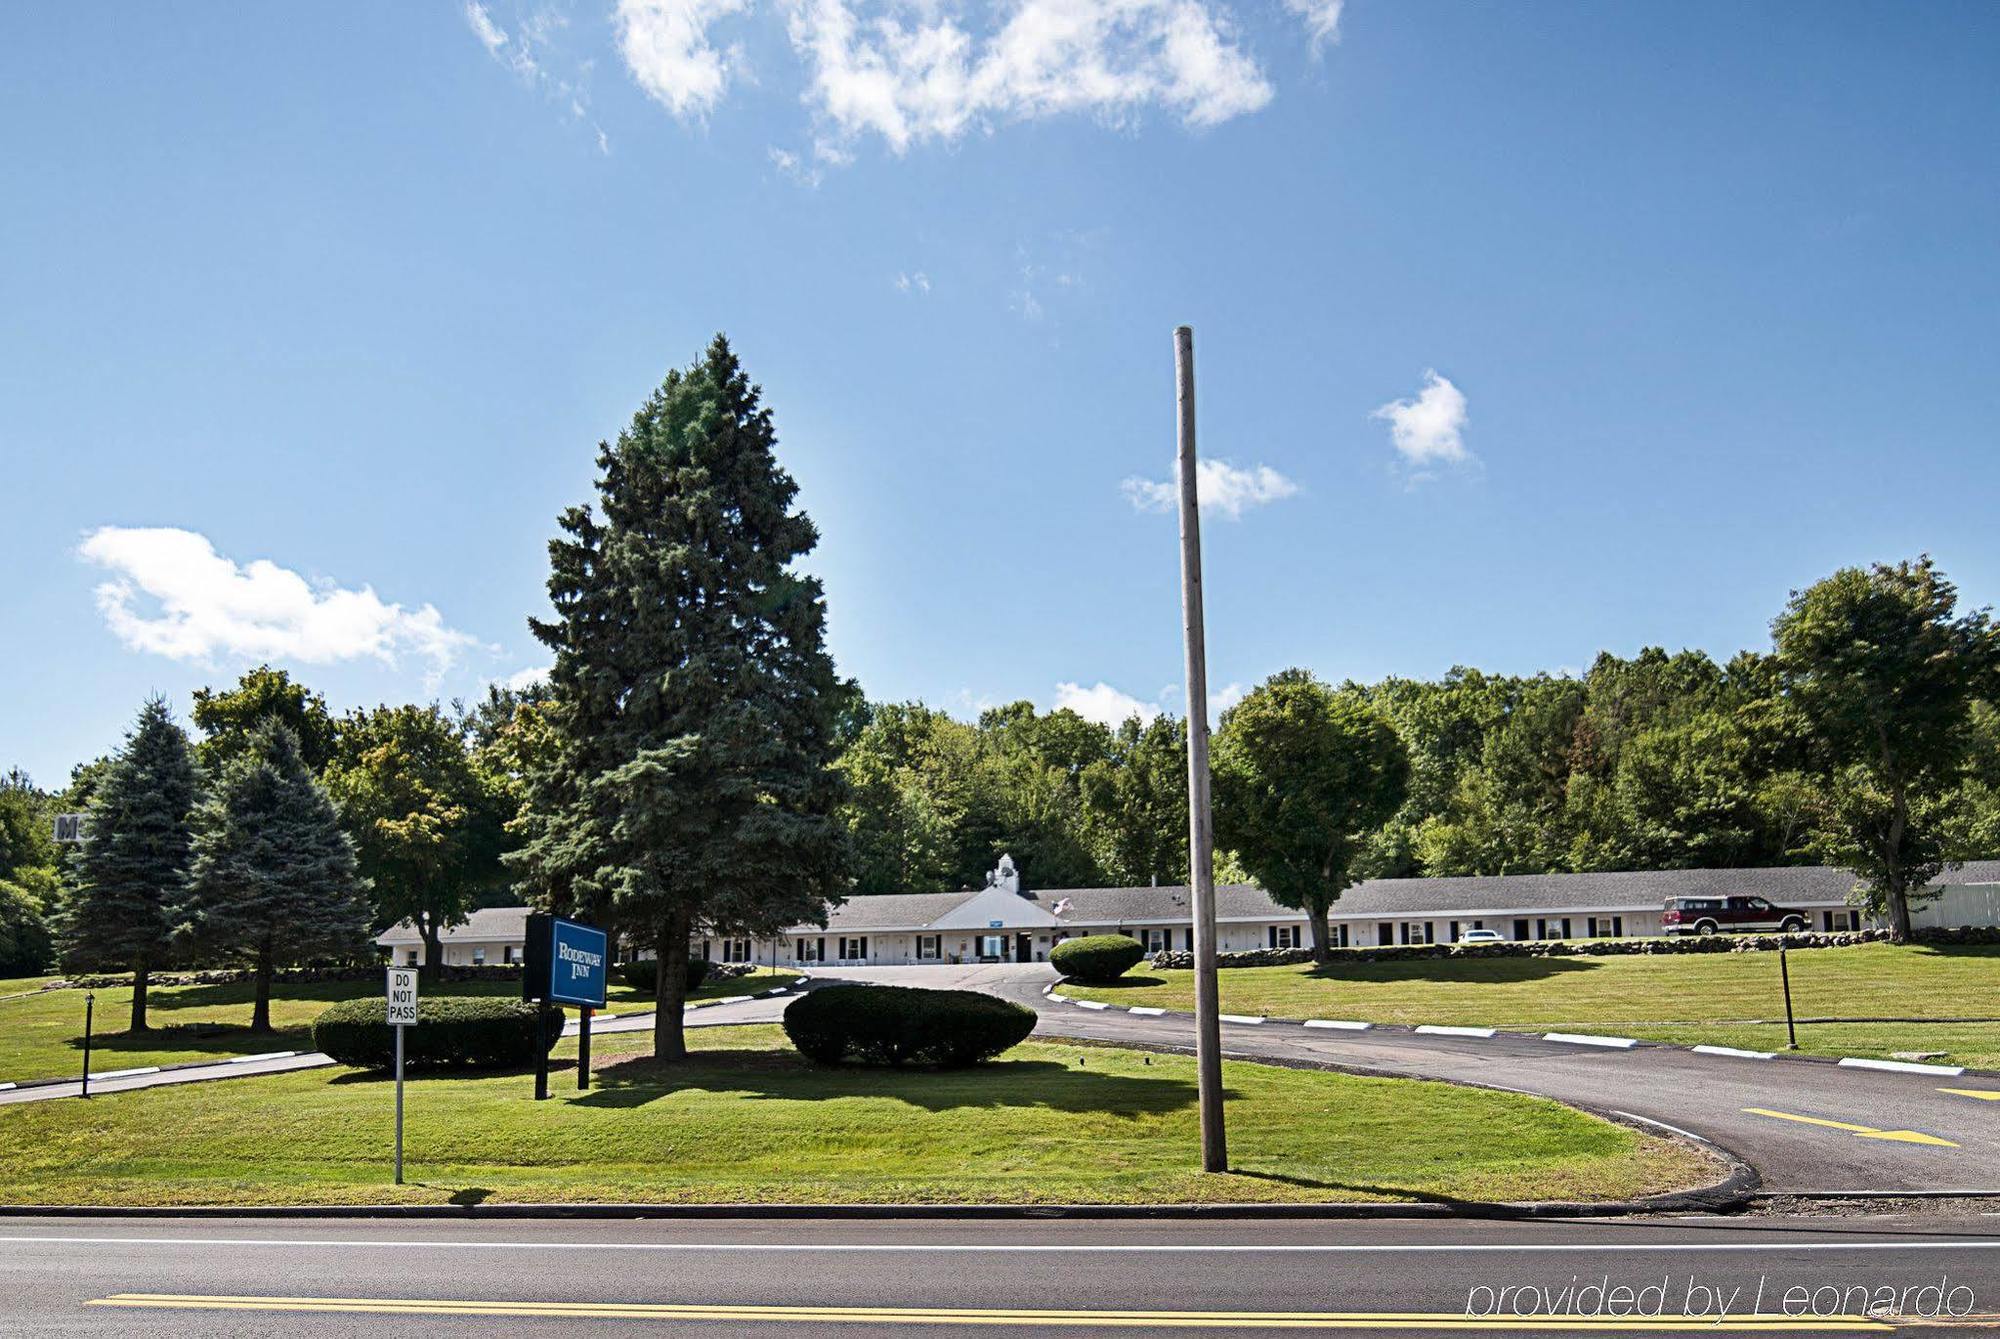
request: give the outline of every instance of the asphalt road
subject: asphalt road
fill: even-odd
[[[1577,1105],[1636,1116],[1717,1143],[1753,1164],[1770,1190],[1802,1192],[2000,1189],[2000,1081],[1971,1074],[1958,1078],[1859,1070],[1796,1060],[1753,1061],[1654,1046],[1609,1051],[1504,1034],[1488,1038],[1423,1035],[1396,1028],[1344,1033],[1269,1022],[1222,1025],[1225,1054],[1244,1059],[1320,1063],[1401,1076],[1442,1078],[1544,1095]],[[988,987],[1039,1010],[1038,1034],[1189,1048],[1193,1022],[1182,1015],[1143,1016],[1116,1009],[1091,1010],[1051,1001],[1041,993],[1048,977],[1024,969]]]
[[[12,1220],[0,1224],[0,1333],[45,1335],[724,1334],[921,1336],[986,1332],[1063,1335],[1368,1331],[1420,1334],[1930,1333],[1863,1314],[1886,1296],[1907,1313],[1958,1311],[1957,1332],[1994,1333],[2000,1314],[2000,1219],[1769,1221],[1693,1218],[1618,1222],[1087,1222],[741,1220],[511,1223],[494,1221]]]

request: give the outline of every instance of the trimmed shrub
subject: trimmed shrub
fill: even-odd
[[[657,982],[657,959],[645,959],[619,964],[619,976],[626,986],[641,994],[651,995],[655,993]],[[689,958],[685,965],[685,990],[690,995],[709,978],[711,964],[703,959]]]
[[[1049,960],[1063,975],[1085,983],[1103,983],[1116,980],[1145,956],[1144,946],[1137,940],[1125,935],[1097,935],[1062,941],[1050,952]]]
[[[822,1064],[919,1065],[947,1068],[967,1066],[994,1057],[1027,1038],[1036,1023],[1036,1013],[1020,1005],[978,992],[867,985],[840,985],[810,991],[790,1004],[783,1015],[783,1027],[795,1047],[807,1057]]]
[[[405,1064],[412,1068],[503,1068],[529,1065],[534,1062],[538,1023],[538,1007],[521,1001],[488,997],[419,999],[418,1023],[405,1031]],[[384,1001],[376,997],[342,1001],[316,1017],[312,1029],[314,1047],[343,1064],[382,1071],[394,1067],[394,1030],[386,1023]],[[561,1010],[553,1010],[542,1044],[551,1051],[561,1036]]]

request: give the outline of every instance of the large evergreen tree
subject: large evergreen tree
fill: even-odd
[[[197,800],[197,774],[188,738],[171,717],[165,700],[155,697],[145,704],[124,746],[99,779],[90,808],[86,840],[73,869],[74,883],[59,925],[60,955],[65,967],[132,972],[131,1031],[145,1031],[149,974],[169,958],[175,911],[187,888],[192,848],[191,812]]]
[[[341,830],[333,802],[309,770],[292,730],[277,720],[267,720],[252,731],[247,747],[229,757],[196,814],[196,843],[189,892],[178,931],[197,953],[250,967],[254,979],[253,1030],[269,1030],[271,983],[276,965],[364,952],[370,912],[351,839]]]
[[[832,763],[845,694],[825,647],[821,583],[793,568],[816,544],[815,528],[795,504],[796,484],[775,460],[773,421],[724,338],[717,336],[702,360],[669,376],[614,443],[599,446],[599,510],[570,508],[550,546],[553,617],[530,625],[555,655],[546,709],[554,743],[527,778],[518,865],[543,906],[593,917],[658,956],[655,1055],[683,1057],[682,1014],[687,944],[694,929],[764,936],[801,920],[818,920],[846,886],[846,841],[835,815],[843,789]]]

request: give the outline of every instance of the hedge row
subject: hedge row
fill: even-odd
[[[538,1039],[545,1051],[552,1050],[562,1035],[562,1011],[552,1009],[545,1027],[535,1005],[493,997],[428,997],[419,1000],[417,1025],[405,1029],[405,1065],[411,1068],[510,1068],[533,1064]],[[380,1070],[394,1066],[394,1031],[386,1022],[384,1001],[376,997],[339,1002],[319,1015],[312,1026],[313,1046],[342,1064]]]
[[[821,1064],[922,1065],[943,1068],[963,1067],[993,1057],[1026,1039],[1035,1025],[1036,1013],[1020,1005],[978,992],[867,985],[841,985],[812,990],[791,1003],[783,1014],[783,1027],[796,1049]]]
[[[274,970],[273,981],[287,984],[366,981],[381,982],[388,963],[380,962],[286,967]],[[174,972],[154,972],[148,979],[152,986],[239,985],[251,981],[255,973],[247,969],[230,968]],[[522,971],[520,964],[496,964],[488,965],[440,965],[436,979],[447,982],[492,981],[519,981]],[[121,974],[87,974],[68,978],[69,985],[90,989],[102,989],[132,984],[130,972]]]
[[[692,957],[686,961],[685,990],[691,994],[706,982],[730,980],[749,975],[754,969],[751,964],[714,962]],[[655,993],[658,967],[656,959],[643,959],[618,965],[618,971],[625,985],[639,993],[649,995]]]
[[[1810,932],[1787,935],[1652,936],[1614,939],[1514,941],[1486,944],[1436,944],[1330,949],[1333,961],[1370,962],[1472,958],[1647,955],[1749,952],[1840,947],[1887,941],[1892,937],[1886,928],[1844,932]],[[1311,962],[1310,948],[1264,949],[1218,954],[1218,967],[1280,966]],[[2000,927],[1963,927],[1919,932],[1917,942],[1953,944],[2000,944]],[[1193,965],[1191,953],[1176,951],[1152,955],[1151,964],[1154,968],[1189,969]]]

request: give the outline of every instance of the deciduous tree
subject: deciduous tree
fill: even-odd
[[[1228,847],[1276,902],[1308,912],[1315,961],[1328,961],[1328,909],[1355,878],[1355,864],[1372,836],[1403,802],[1409,770],[1408,754],[1391,725],[1356,692],[1334,692],[1305,671],[1293,669],[1273,676],[1224,715],[1214,746],[1215,827],[1219,844]]]

